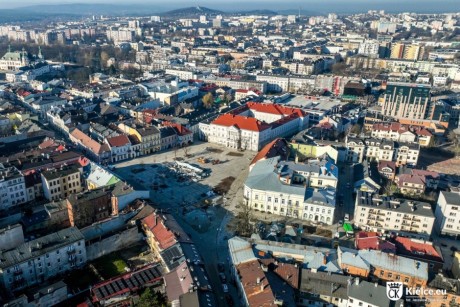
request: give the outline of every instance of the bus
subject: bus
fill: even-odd
[[[353,237],[354,235],[354,231],[352,225],[349,223],[344,223],[343,228],[345,230],[347,237]]]

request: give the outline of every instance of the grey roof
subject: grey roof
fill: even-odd
[[[379,195],[375,193],[366,192],[362,191],[358,191],[357,196],[357,202],[358,206],[368,207],[377,209],[382,210],[394,211],[399,212],[406,214],[417,215],[427,217],[434,217],[434,213],[430,204],[425,202],[408,200],[409,199],[396,198],[392,196],[387,196]]]
[[[426,262],[422,262],[412,259],[383,252],[379,250],[357,250],[340,247],[338,249],[339,261],[342,265],[347,264],[369,270],[371,266],[382,268],[385,270],[400,272],[406,275],[416,277],[424,280],[428,280],[428,265]]]
[[[238,237],[233,237],[228,240],[229,251],[230,253],[233,265],[237,265],[248,261],[255,260],[256,258],[254,255],[251,244],[247,241],[242,238]]]
[[[0,268],[4,269],[40,256],[47,253],[61,248],[84,239],[83,234],[75,227],[70,227],[37,239],[24,243],[12,250],[0,254]]]
[[[339,274],[332,274],[324,272],[316,272],[311,270],[303,269],[302,272],[302,277],[300,283],[300,291],[307,293],[324,295],[346,299],[348,298],[347,293],[347,289],[348,281],[349,277]]]
[[[52,180],[70,175],[72,174],[79,173],[79,167],[76,165],[72,165],[61,169],[55,169],[49,170],[42,172],[42,175],[48,180]]]
[[[460,206],[460,194],[458,193],[451,192],[441,191],[441,193],[444,197],[446,201],[449,205],[456,205]]]
[[[393,302],[387,297],[386,292],[386,288],[383,286],[365,281],[361,281],[358,279],[356,279],[348,285],[348,294],[349,298],[356,299],[373,305],[377,304],[382,307],[399,306],[399,304]]]

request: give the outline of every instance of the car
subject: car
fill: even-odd
[[[218,271],[220,272],[224,272],[225,271],[225,267],[223,263],[218,263],[217,268],[218,266]]]
[[[350,217],[348,213],[346,215],[345,213],[344,219],[345,221],[349,221],[350,219]]]
[[[223,291],[224,293],[228,293],[229,291],[227,284],[223,283],[225,284],[222,284]]]
[[[234,302],[232,297],[228,294],[226,294],[225,297],[226,303],[227,301],[227,306],[231,306],[230,307],[234,306]]]
[[[349,184],[348,182],[346,185],[347,188],[350,188],[351,186],[350,182]]]
[[[225,274],[221,272],[220,274],[219,272],[219,277],[222,283],[225,283],[226,282],[226,278]]]
[[[339,220],[338,223],[339,226],[343,226],[343,220]]]

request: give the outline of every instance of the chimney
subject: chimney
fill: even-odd
[[[355,285],[359,285],[360,283],[360,281],[358,277],[356,277],[355,280]]]
[[[257,277],[257,279],[256,283],[259,284],[260,284],[261,279],[259,278],[261,277]]]
[[[379,287],[378,286],[378,283],[376,281],[374,284],[375,288]]]
[[[327,258],[324,254],[323,259],[323,264],[325,265],[327,262]]]

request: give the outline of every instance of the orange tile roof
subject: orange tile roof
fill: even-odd
[[[278,104],[264,103],[249,102],[246,104],[249,109],[264,113],[269,113],[273,114],[286,115],[296,114],[300,117],[304,117],[306,114],[302,109],[296,108],[286,107]]]
[[[107,144],[101,144],[94,140],[90,137],[78,129],[76,127],[71,133],[72,137],[78,140],[82,145],[90,150],[95,154],[99,154],[105,151],[110,151],[110,149]]]
[[[286,140],[281,138],[277,138],[268,144],[263,147],[254,158],[250,164],[251,166],[260,160],[277,156],[282,156],[282,158],[286,158],[289,148]]]
[[[259,132],[270,128],[270,125],[251,117],[247,117],[239,115],[228,114],[224,114],[213,120],[212,124],[224,126],[228,127],[233,126],[237,127],[237,128],[242,130],[257,131]]]
[[[112,147],[119,147],[124,146],[128,144],[130,144],[129,138],[125,135],[121,135],[113,137],[107,139],[107,141],[110,145]]]
[[[150,230],[154,236],[154,237],[158,244],[158,246],[162,251],[172,246],[177,243],[176,238],[174,233],[165,226],[164,221],[162,217],[154,213],[153,213],[143,219],[142,222],[145,228]]]
[[[237,269],[239,273],[241,282],[250,307],[267,307],[276,306],[274,302],[275,298],[264,272],[261,268],[258,260],[248,261],[237,266]],[[256,282],[259,280],[259,283]]]
[[[423,258],[439,261],[443,261],[442,255],[438,251],[432,244],[426,243],[416,240],[410,238],[400,237],[396,237],[395,242],[398,250],[398,254],[415,256],[419,256]]]

